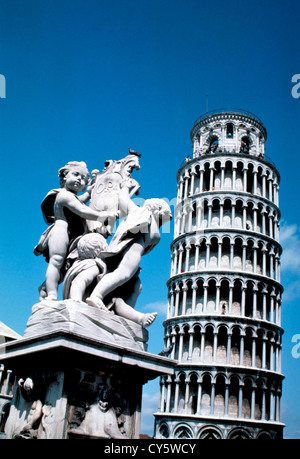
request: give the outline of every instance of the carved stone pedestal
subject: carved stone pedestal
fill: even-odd
[[[68,439],[75,438],[139,438],[142,388],[146,382],[163,374],[172,374],[175,362],[167,358],[148,353],[140,347],[145,346],[145,330],[133,322],[84,305],[78,311],[72,303],[67,304],[52,302],[52,311],[50,303],[44,310],[41,304],[35,306],[23,338],[0,346],[0,360],[16,373],[17,379],[9,417],[6,424],[6,438]],[[52,316],[45,330],[43,328],[43,315]],[[84,315],[86,321],[92,321],[91,328],[87,325],[80,327]],[[96,333],[98,327],[98,338]]]

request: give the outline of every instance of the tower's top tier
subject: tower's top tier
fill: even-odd
[[[195,157],[204,154],[218,152],[229,152],[244,153],[263,157],[265,150],[265,142],[267,138],[267,132],[261,120],[252,113],[238,109],[221,109],[205,113],[196,121],[191,131],[191,139],[193,143],[193,156]]]

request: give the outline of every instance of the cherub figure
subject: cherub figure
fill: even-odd
[[[160,239],[160,233],[159,229],[161,225],[172,218],[170,207],[163,199],[147,199],[142,207],[138,207],[132,201],[127,218],[121,222],[106,251],[102,254],[102,258],[106,261],[108,266],[112,264],[116,266],[113,270],[104,275],[94,289],[90,296],[86,300],[87,304],[106,311],[108,306],[104,304],[105,297],[114,292],[115,289],[125,284],[134,277],[139,269],[140,262],[142,256],[150,252],[158,243]],[[125,301],[118,299],[115,303],[115,308],[120,316],[125,306],[127,310]],[[155,315],[151,320],[155,320]]]
[[[116,217],[116,211],[113,215],[107,211],[97,211],[84,204],[90,199],[91,187],[84,194],[77,196],[80,192],[84,191],[90,179],[88,170],[84,162],[73,161],[68,163],[57,172],[60,179],[61,188],[50,191],[44,200],[41,207],[43,212],[44,218],[50,226],[43,234],[37,246],[35,247],[34,252],[37,255],[43,254],[49,263],[46,273],[46,278],[44,286],[47,295],[45,299],[52,300],[57,300],[58,292],[57,294],[58,285],[61,279],[61,273],[67,254],[70,241],[86,231],[86,224],[85,220],[91,220],[104,222],[108,217]]]
[[[107,250],[108,246],[104,237],[98,233],[88,233],[78,238],[78,241],[74,241],[78,258],[74,262],[65,275],[63,289],[63,298],[78,301],[86,301],[90,288],[92,292],[95,286],[107,272],[107,267],[105,262],[101,259],[101,255]],[[118,289],[113,293],[117,296],[112,298],[105,310],[109,309],[113,309],[115,314],[131,320],[141,325],[145,328],[151,325],[156,317],[157,313],[142,313],[135,310],[134,308],[139,292],[139,285],[140,281],[138,277],[139,269],[135,276],[124,286],[125,292]],[[121,297],[126,293],[125,298]],[[73,252],[70,255],[74,257]]]
[[[70,253],[70,257],[74,257],[73,252],[77,251],[77,258],[67,272],[64,278],[63,292],[63,298],[78,301],[84,301],[87,295],[88,289],[93,283],[107,272],[106,264],[101,258],[101,252],[107,249],[108,246],[105,238],[100,233],[94,232],[96,233],[88,233],[80,237],[74,241],[74,245],[76,245],[76,249]]]

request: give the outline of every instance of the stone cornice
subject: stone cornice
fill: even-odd
[[[233,121],[231,120],[249,123],[261,131],[266,141],[267,138],[267,133],[266,129],[260,120],[253,115],[249,115],[245,113],[235,111],[235,110],[231,111],[230,110],[222,112],[218,112],[211,114],[207,114],[207,116],[201,117],[194,125],[191,131],[190,136],[192,140],[201,127],[217,121]]]

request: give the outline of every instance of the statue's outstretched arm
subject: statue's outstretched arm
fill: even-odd
[[[102,221],[106,219],[110,216],[112,216],[111,213],[104,211],[100,212],[96,211],[89,207],[81,203],[72,193],[68,192],[61,192],[58,196],[56,200],[56,204],[66,207],[73,212],[81,217],[86,219]]]

